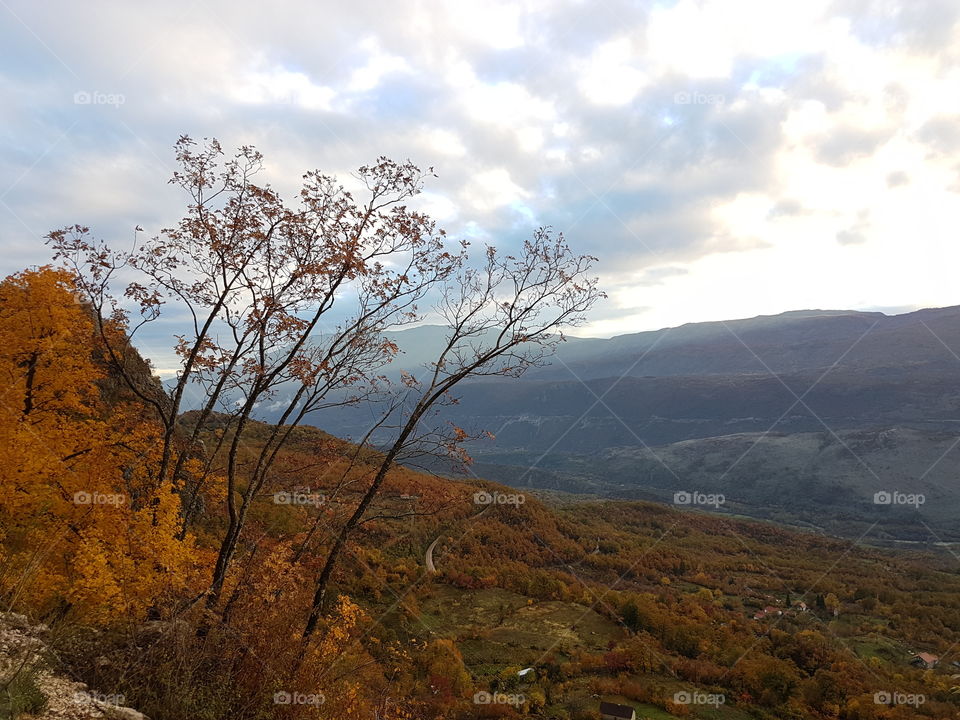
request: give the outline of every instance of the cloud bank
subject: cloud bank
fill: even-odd
[[[542,223],[563,231],[576,247],[596,255],[609,299],[583,334],[607,335],[690,322],[810,308],[901,308],[956,304],[960,178],[960,7],[954,2],[683,0],[677,2],[459,1],[242,4],[205,0],[147,5],[119,3],[13,2],[0,2],[0,233],[4,274],[49,259],[41,235],[55,227],[79,222],[118,242],[129,242],[136,224],[151,233],[177,219],[184,200],[166,181],[172,170],[172,144],[180,134],[217,137],[228,147],[254,143],[266,156],[268,181],[292,195],[303,171],[316,168],[348,178],[350,171],[382,154],[434,167],[438,175],[420,201],[452,235],[510,247]]]

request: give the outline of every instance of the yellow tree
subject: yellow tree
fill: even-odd
[[[156,463],[158,428],[143,419],[137,405],[103,402],[98,383],[105,379],[97,354],[96,337],[89,313],[78,300],[70,274],[44,267],[9,276],[0,283],[0,462],[4,492],[0,493],[0,539],[3,548],[0,587],[9,604],[44,612],[72,610],[93,619],[142,614],[164,591],[182,586],[188,579],[190,539],[176,540],[180,514],[179,499],[169,483],[157,483],[151,465]]]

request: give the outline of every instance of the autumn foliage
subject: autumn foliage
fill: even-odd
[[[14,275],[0,283],[0,373],[4,387],[0,411],[0,465],[4,470],[0,515],[3,549],[0,589],[11,604],[29,603],[33,607],[104,622],[142,618],[160,596],[186,588],[192,574],[191,539],[175,540],[180,524],[180,500],[169,480],[158,481],[152,469],[156,462],[158,429],[134,403],[104,403],[98,383],[106,376],[89,312],[79,301],[70,277],[63,271],[43,268]]]

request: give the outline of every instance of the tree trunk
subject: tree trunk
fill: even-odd
[[[297,667],[302,659],[302,655],[315,630],[323,610],[327,590],[333,571],[349,535],[361,521],[364,514],[378,493],[380,487],[400,450],[418,422],[420,413],[416,413],[410,419],[382,462],[373,481],[350,519],[344,524],[328,554],[325,564],[317,580],[315,592],[307,622],[302,635],[301,657],[297,660]]]

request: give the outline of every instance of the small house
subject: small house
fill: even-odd
[[[798,611],[803,612],[808,612],[808,607],[805,602],[801,601],[797,601],[794,606]]]
[[[600,713],[603,720],[636,720],[636,711],[631,707],[615,703],[603,702],[600,703]]]
[[[914,665],[928,669],[931,669],[937,666],[939,662],[939,657],[929,653],[922,652],[915,654],[911,662]]]

